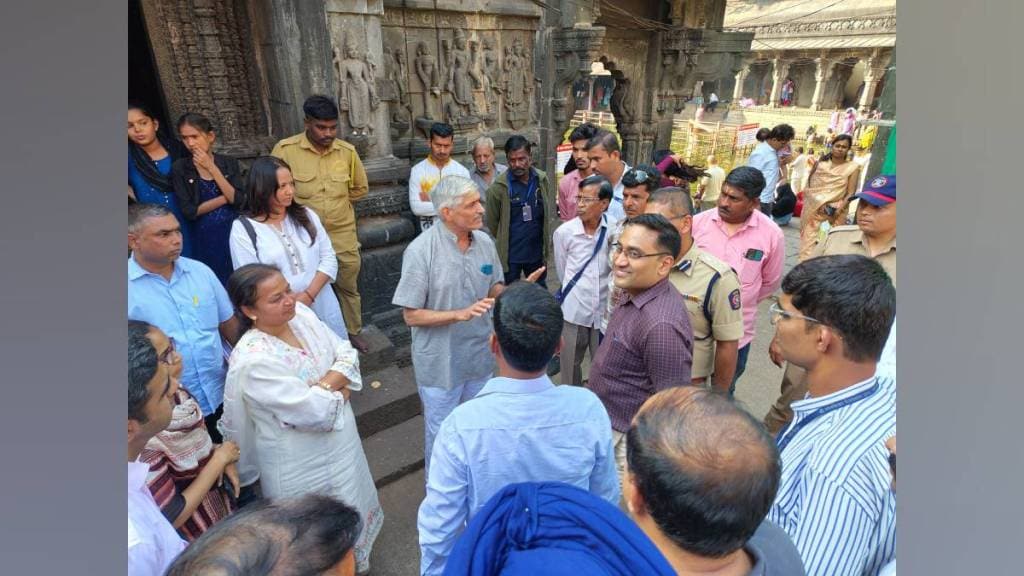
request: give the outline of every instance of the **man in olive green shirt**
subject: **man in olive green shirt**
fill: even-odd
[[[340,302],[351,343],[359,352],[366,352],[369,348],[362,337],[361,302],[358,290],[358,279],[361,263],[353,203],[365,197],[368,191],[367,175],[356,150],[351,144],[336,138],[338,123],[338,107],[326,96],[311,96],[303,104],[305,132],[278,141],[271,154],[289,163],[295,183],[295,193],[297,200],[318,214],[330,238],[340,267],[333,286]]]
[[[668,279],[682,295],[693,331],[693,342],[691,378],[693,384],[702,385],[710,376],[713,387],[727,394],[733,380],[737,361],[738,343],[744,332],[739,279],[730,266],[697,246],[691,233],[693,202],[687,191],[677,187],[665,187],[653,191],[647,201],[645,212],[659,214],[669,220],[679,232],[682,240],[680,254]]]

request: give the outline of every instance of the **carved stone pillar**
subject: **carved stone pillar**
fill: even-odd
[[[882,57],[876,49],[865,61],[864,86],[858,106],[858,110],[864,110],[869,108],[873,100],[879,82],[884,76],[888,61],[888,56]]]
[[[237,9],[234,0],[142,0],[142,10],[153,46],[157,70],[172,121],[185,112],[198,112],[210,118],[218,134],[218,151],[238,156],[252,156],[257,154],[268,134],[268,121],[263,104],[257,96],[260,92],[259,73],[255,68],[248,13]]]
[[[777,107],[779,100],[782,86],[786,79],[790,66],[790,62],[781,59],[777,57],[772,60],[773,66],[773,82],[769,100],[770,107]]]
[[[745,81],[750,71],[750,64],[744,64],[742,68],[739,71],[735,72],[735,84],[732,99],[733,102],[739,102],[743,97],[743,90]]]
[[[832,69],[835,63],[834,61],[828,59],[823,56],[814,60],[816,66],[815,75],[816,84],[814,93],[812,99],[811,110],[817,110],[821,109],[823,100],[825,95],[825,88],[832,73]]]
[[[571,91],[576,79],[590,75],[591,63],[598,59],[606,29],[602,27],[585,24],[578,24],[571,28],[555,30],[552,35],[551,47],[554,64],[554,72],[548,97],[549,105],[544,113],[549,115],[547,123],[549,127],[547,149],[552,151],[561,143],[562,135],[568,128],[574,101]],[[552,167],[545,164],[544,169],[549,172]]]

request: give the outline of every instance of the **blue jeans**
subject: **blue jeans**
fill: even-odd
[[[737,353],[736,371],[732,382],[729,389],[729,398],[733,397],[737,383],[742,374],[744,373],[747,362],[750,349],[750,342],[748,344],[739,349]]]
[[[509,269],[505,276],[505,284],[508,285],[527,276],[545,264],[542,260],[531,263],[509,263]],[[547,289],[546,283],[547,269],[535,283]]]

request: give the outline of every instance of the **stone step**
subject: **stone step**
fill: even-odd
[[[421,414],[422,410],[411,366],[401,367],[392,365],[383,369],[364,374],[362,391],[352,393],[351,402],[361,437],[368,438],[386,429],[400,424]],[[373,388],[374,382],[380,382],[379,387]]]
[[[376,486],[379,489],[423,468],[424,464],[424,422],[422,416],[417,416],[399,424],[380,431],[363,439],[362,445]]]

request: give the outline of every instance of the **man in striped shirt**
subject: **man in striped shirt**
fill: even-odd
[[[808,397],[793,403],[794,419],[776,438],[782,458],[781,486],[767,518],[789,533],[801,554],[809,576],[847,576],[874,575],[895,556],[895,499],[891,490],[886,440],[895,434],[895,387],[875,371],[895,314],[895,288],[880,263],[861,255],[838,255],[808,259],[795,267],[783,280],[781,296],[770,312],[783,358],[807,370]]]

